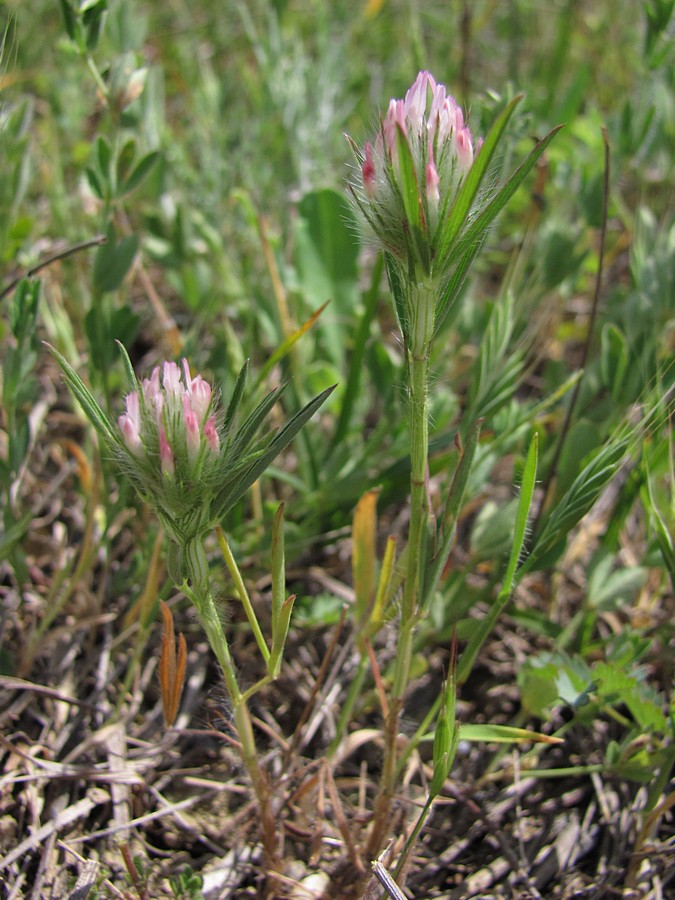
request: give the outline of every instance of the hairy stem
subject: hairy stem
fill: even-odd
[[[419,330],[420,339],[409,353],[411,501],[406,577],[402,596],[398,650],[395,659],[393,681],[384,734],[385,745],[382,777],[373,825],[368,844],[368,853],[373,857],[380,850],[387,828],[391,803],[397,783],[397,765],[399,721],[409,677],[415,628],[419,611],[420,566],[423,558],[428,514],[427,491],[428,423],[428,378],[430,339],[429,328],[425,327]],[[419,301],[432,302],[428,294]],[[428,319],[428,313],[420,309],[420,315]]]
[[[269,780],[259,763],[252,722],[245,695],[241,692],[223,626],[207,580],[197,581],[199,587],[193,591],[186,583],[181,588],[193,603],[203,629],[221,668],[232,707],[234,723],[239,741],[241,758],[249,776],[259,805],[261,834],[268,868],[278,868],[278,852],[275,817],[272,807]]]

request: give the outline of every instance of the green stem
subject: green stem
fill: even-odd
[[[372,856],[378,852],[388,824],[389,812],[397,781],[397,748],[400,716],[409,679],[414,633],[419,614],[420,569],[424,554],[428,515],[427,492],[428,432],[428,377],[430,344],[433,327],[433,311],[435,295],[432,285],[419,285],[412,299],[417,315],[411,333],[411,348],[408,353],[410,416],[411,502],[406,575],[402,599],[398,649],[394,664],[393,682],[384,733],[384,758],[379,797],[376,803],[375,818],[369,840],[368,849]]]
[[[221,526],[216,526],[217,536],[226,565],[233,579],[242,604],[257,644],[265,662],[267,664],[270,658],[270,651],[266,643],[240,572]]]
[[[396,865],[393,876],[397,883],[402,884],[399,880],[404,873],[407,861],[410,854],[416,843],[423,826],[430,812],[435,797],[429,796],[419,816],[414,828],[408,837]]]
[[[278,864],[277,856],[276,827],[271,809],[269,783],[265,774],[259,764],[252,722],[247,702],[250,692],[242,694],[237,681],[235,668],[223,629],[221,620],[207,581],[202,581],[197,591],[193,591],[185,582],[181,589],[192,602],[208,640],[221,668],[232,706],[234,723],[239,741],[241,758],[251,780],[260,809],[261,823],[261,835],[269,868],[273,868]]]

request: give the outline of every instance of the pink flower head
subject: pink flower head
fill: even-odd
[[[138,393],[135,390],[126,396],[125,404],[126,412],[118,418],[118,424],[123,436],[126,446],[134,455],[138,456],[142,451],[142,444],[140,432],[141,425],[140,414],[140,406]]]

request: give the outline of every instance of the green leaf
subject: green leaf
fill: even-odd
[[[126,195],[130,193],[138,187],[148,176],[157,163],[161,155],[159,151],[152,151],[141,158],[124,183],[120,185],[120,192]]]
[[[86,386],[64,357],[52,346],[46,343],[47,347],[58,363],[62,370],[67,384],[89,420],[99,433],[111,446],[119,445],[119,434]]]
[[[139,244],[138,236],[133,234],[123,238],[119,243],[116,242],[114,230],[111,225],[108,231],[108,241],[99,247],[95,256],[93,278],[94,290],[99,294],[115,291],[119,288],[132,266]]]
[[[223,426],[226,434],[229,433],[235,418],[243,393],[246,384],[249,366],[249,360],[246,360],[239,373],[225,414]]]
[[[106,138],[102,135],[98,135],[95,141],[94,148],[94,157],[98,172],[103,178],[109,181],[113,173],[111,165],[112,155],[112,149],[110,144]]]
[[[214,515],[220,518],[241,498],[251,485],[258,479],[273,460],[291,441],[309,419],[320,407],[334,390],[333,386],[324,391],[313,399],[294,416],[276,436],[265,450],[256,456],[255,460],[238,478],[227,484],[217,497],[213,505]]]
[[[410,339],[410,327],[408,311],[406,288],[406,282],[402,275],[399,264],[393,255],[385,251],[384,258],[388,281],[394,303],[394,309],[398,325],[404,340],[404,349],[408,346]]]
[[[522,575],[544,562],[550,564],[549,551],[559,552],[561,543],[568,535],[571,530],[590,509],[614,476],[625,455],[629,442],[627,438],[620,438],[609,442],[584,468],[564,495],[548,516],[542,530],[521,570]]]
[[[411,236],[413,243],[416,257],[422,264],[425,276],[430,270],[430,248],[421,200],[420,187],[418,181],[411,149],[406,134],[397,123],[396,130],[398,171],[396,181],[399,187]]]
[[[479,651],[508,602],[515,582],[516,570],[523,548],[536,479],[538,452],[538,436],[535,431],[531,440],[523,471],[510,556],[500,591],[489,611],[473,633],[461,657],[458,672],[458,683],[463,684],[469,676]]]
[[[124,343],[118,340],[116,342],[121,353],[126,376],[127,383],[130,391],[138,389],[138,381],[132,364]]]
[[[516,727],[487,724],[460,724],[460,739],[472,742],[507,743],[536,743],[559,744],[563,742],[560,738]]]

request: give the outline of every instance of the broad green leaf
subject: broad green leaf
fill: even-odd
[[[160,151],[152,151],[140,159],[125,181],[119,187],[120,192],[124,194],[129,194],[139,186],[147,177],[151,172],[157,163],[160,157]]]
[[[139,244],[138,236],[133,234],[125,237],[117,244],[113,228],[109,228],[108,241],[100,246],[97,251],[94,263],[93,282],[95,291],[99,294],[115,291],[119,288],[132,266]]]

